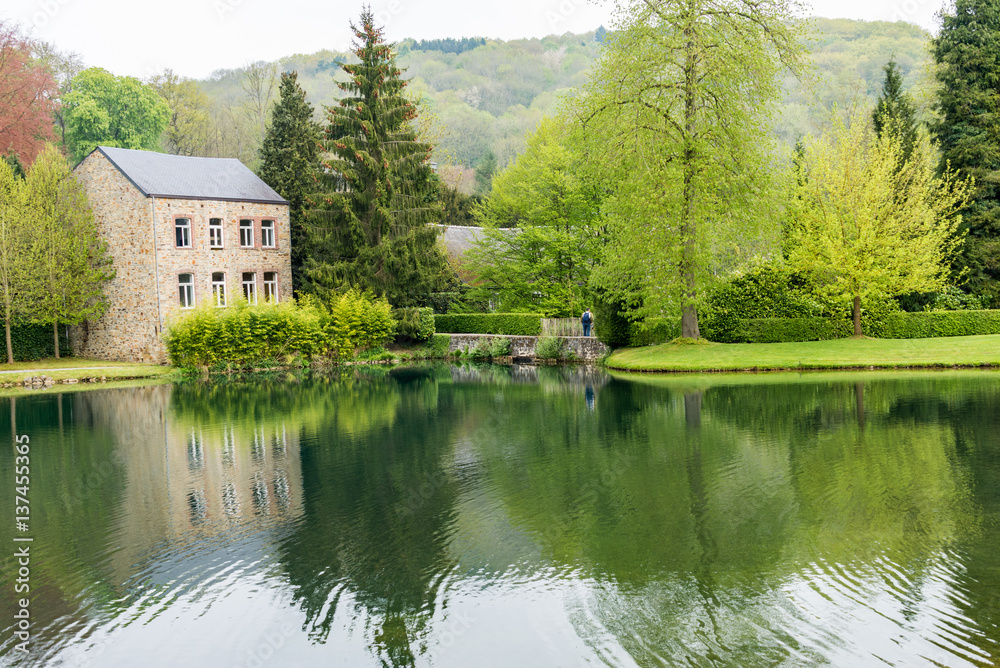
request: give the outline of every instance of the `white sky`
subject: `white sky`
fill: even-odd
[[[359,17],[362,1],[308,0],[106,0],[2,0],[0,18],[19,22],[32,36],[52,43],[61,50],[81,53],[87,66],[101,66],[119,75],[126,74],[143,78],[169,67],[183,76],[203,78],[216,69],[238,67],[253,60],[272,60],[297,53],[312,53],[325,48],[345,50],[350,41],[348,21]],[[606,0],[596,4],[587,0],[510,0],[484,3],[467,0],[370,0],[378,22],[385,26],[388,39],[481,36],[507,39],[592,30],[601,24],[611,27],[613,2]],[[829,17],[912,22],[935,31],[935,13],[941,8],[942,0],[813,0],[813,15]]]

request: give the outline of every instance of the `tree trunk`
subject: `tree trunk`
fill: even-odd
[[[687,427],[692,428],[699,428],[701,425],[701,414],[703,391],[689,393],[685,393],[684,397],[685,415],[685,419]]]
[[[853,302],[853,316],[854,336],[858,337],[862,336],[861,315],[861,301],[859,296],[855,296]]]
[[[59,337],[58,330],[58,326],[57,321],[54,321],[53,324],[54,345],[55,357],[56,359],[60,359]]]
[[[856,410],[859,427],[863,430],[865,425],[864,388],[864,382],[857,382],[855,385]]]
[[[696,156],[694,141],[696,132],[695,119],[697,108],[696,92],[698,59],[692,36],[693,26],[689,25],[684,29],[687,37],[684,72],[685,103],[684,116],[685,120],[684,133],[685,145],[682,159],[683,163],[683,205],[680,229],[681,241],[680,276],[682,284],[681,293],[681,337],[686,338],[698,339],[700,335],[695,304],[696,294],[695,262],[696,246],[696,223],[694,219]]]
[[[9,319],[5,319],[5,336],[7,359],[7,364],[13,364],[14,362],[12,347],[11,329]]]

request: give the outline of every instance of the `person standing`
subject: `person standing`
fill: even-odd
[[[591,329],[593,321],[593,317],[589,308],[587,308],[582,315],[581,320],[583,327],[583,336],[589,337],[591,333]]]

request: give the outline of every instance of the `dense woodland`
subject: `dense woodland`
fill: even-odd
[[[397,44],[398,62],[410,84],[410,94],[421,100],[427,138],[436,144],[435,159],[441,165],[455,165],[467,170],[461,188],[469,193],[476,188],[471,171],[492,152],[500,169],[524,150],[526,137],[544,117],[558,111],[560,96],[569,95],[585,83],[602,49],[604,30],[594,32],[509,41],[474,39],[421,41],[403,40]],[[928,34],[914,24],[815,19],[806,40],[813,71],[798,77],[789,75],[784,81],[785,95],[776,110],[780,139],[792,146],[799,137],[826,126],[832,106],[847,107],[854,101],[873,102],[881,85],[882,67],[894,55],[908,88],[927,106]],[[335,82],[345,80],[336,63],[352,59],[350,54],[325,51],[312,54],[290,56],[273,65],[274,72],[297,71],[300,84],[317,110],[334,102],[340,94]],[[212,102],[217,117],[240,122],[240,114],[233,112],[255,96],[247,91],[248,69],[220,70],[197,86]],[[253,160],[252,146],[239,144],[228,149],[242,151],[244,159]]]

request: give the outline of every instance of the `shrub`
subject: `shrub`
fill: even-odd
[[[732,277],[714,288],[708,299],[699,323],[702,334],[714,342],[739,342],[738,334],[743,320],[766,318],[798,318],[821,316],[824,307],[807,290],[805,281],[801,276],[778,264],[764,264]]]
[[[629,332],[629,346],[636,347],[664,343],[679,337],[681,333],[681,324],[679,318],[651,318],[644,321],[632,323]]]
[[[434,334],[430,343],[431,355],[436,358],[443,358],[449,355],[450,349],[451,337],[446,334]]]
[[[981,298],[975,295],[969,294],[954,286],[949,286],[943,291],[937,294],[924,307],[925,311],[981,310],[986,307]]]
[[[323,350],[324,336],[319,312],[312,307],[301,308],[292,302],[251,306],[241,299],[228,308],[220,309],[206,303],[173,319],[164,335],[165,344],[172,363],[177,366],[187,367],[223,365],[238,368],[256,367],[264,360],[297,353],[308,359]]]
[[[594,318],[595,334],[600,341],[612,349],[620,348],[630,345],[630,330],[631,322],[625,315],[625,306],[622,302],[608,298],[594,300]]]
[[[305,297],[299,305],[291,301],[278,304],[249,305],[245,300],[238,300],[229,307],[220,309],[206,303],[173,319],[163,336],[172,364],[183,367],[258,368],[274,359],[307,361],[320,354],[345,359],[360,351],[382,347],[396,329],[390,307],[385,299],[372,299],[355,291],[332,297],[330,304],[323,304],[314,297]]]
[[[435,316],[432,308],[426,307],[422,308],[412,307],[395,309],[393,313],[397,321],[396,332],[396,341],[428,341],[435,333]]]
[[[556,337],[540,337],[536,343],[535,356],[541,359],[560,359],[563,355],[563,348],[564,340]]]
[[[537,336],[541,330],[541,314],[531,314],[491,313],[487,314],[439,314],[434,316],[435,326],[435,331],[447,333],[463,333],[496,334],[528,336]]]
[[[511,348],[511,340],[504,338],[495,338],[490,341],[488,348],[490,359],[499,358],[509,356]]]
[[[339,358],[350,358],[355,352],[381,347],[394,335],[396,323],[392,316],[391,307],[385,298],[374,299],[352,289],[345,293],[333,297],[327,307],[328,313],[323,319],[324,334]]]

